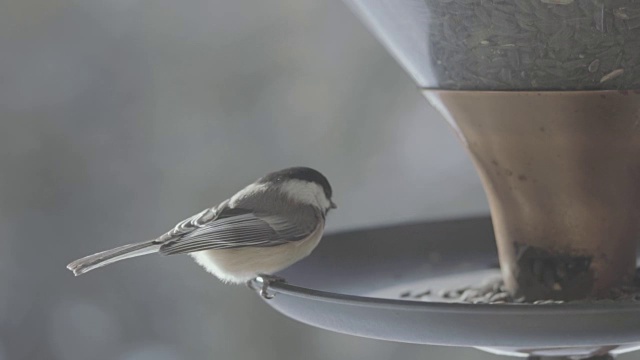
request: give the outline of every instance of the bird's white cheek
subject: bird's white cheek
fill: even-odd
[[[331,203],[327,200],[322,187],[316,184],[298,180],[291,180],[281,185],[281,191],[286,194],[289,198],[298,203],[316,206],[323,208],[328,208]]]
[[[331,207],[331,203],[330,202],[323,193],[317,197],[317,201],[321,208],[324,209],[328,209]]]

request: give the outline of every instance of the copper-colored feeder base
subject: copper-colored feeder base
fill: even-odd
[[[504,280],[510,292],[516,296],[523,296],[528,300],[549,299],[570,300],[604,296],[614,287],[630,283],[634,275],[636,264],[636,241],[639,233],[640,195],[640,94],[636,92],[598,91],[568,92],[505,92],[424,90],[425,97],[445,116],[469,151],[483,183],[490,206]]]

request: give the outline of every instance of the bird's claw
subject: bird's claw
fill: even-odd
[[[246,281],[246,283],[245,283],[248,288],[255,291],[258,289],[254,286],[254,279],[253,279],[251,280]]]
[[[275,295],[268,293],[268,289],[270,285],[276,282],[281,282],[283,283],[287,281],[283,278],[271,275],[260,275],[255,279],[259,279],[262,284],[259,290],[260,295],[265,299],[269,300],[274,298]],[[254,285],[252,281],[247,282],[247,286],[253,290],[257,290]]]

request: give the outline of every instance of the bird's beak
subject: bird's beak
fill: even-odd
[[[337,207],[337,205],[332,201],[330,201],[330,208],[332,209],[336,209]]]

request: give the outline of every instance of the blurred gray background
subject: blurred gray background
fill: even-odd
[[[0,2],[0,356],[0,360],[45,359],[49,360],[306,359],[381,359],[497,358],[476,350],[400,344],[363,339],[312,328],[279,315],[243,286],[224,286],[186,257],[145,257],[75,278],[64,267],[70,260],[125,243],[144,240],[159,235],[184,218],[221,201],[266,172],[294,165],[312,166],[329,176],[339,208],[329,219],[328,232],[398,223],[488,213],[479,181],[468,158],[445,122],[423,99],[408,76],[341,1],[157,0],[4,0]]]

